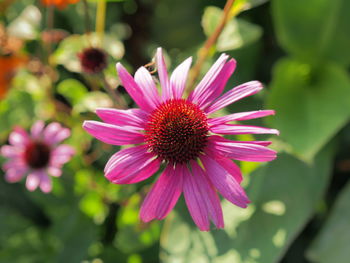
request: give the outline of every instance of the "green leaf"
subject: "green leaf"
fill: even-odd
[[[217,50],[221,52],[225,51],[238,49],[242,47],[252,43],[256,41],[260,38],[262,34],[262,30],[260,26],[251,23],[240,19],[233,19],[228,22],[218,39],[217,44]],[[222,11],[220,8],[209,6],[205,10],[202,20],[202,25],[205,33],[208,37],[212,34],[219,23],[222,15]]]
[[[329,218],[325,225],[312,244],[307,253],[307,257],[313,262],[324,263],[330,263],[334,262],[341,263],[348,263],[350,256],[349,244],[350,242],[350,237],[349,233],[350,229],[350,183],[348,183],[339,195],[338,199],[337,199]]]
[[[58,84],[57,89],[58,93],[59,93],[68,99],[71,104],[74,105],[80,102],[83,98],[88,92],[86,88],[82,83],[77,80],[73,79],[66,79]]]
[[[111,107],[113,107],[113,103],[110,97],[105,93],[98,91],[94,91],[86,94],[82,100],[78,103],[74,109],[78,112],[85,112],[92,111],[92,112],[96,110],[96,108]]]
[[[350,116],[350,80],[345,70],[337,65],[329,64],[322,65],[319,69],[314,69],[309,65],[287,58],[279,61],[275,67],[273,74],[270,93],[267,102],[267,107],[276,110],[276,116],[270,119],[272,127],[279,129],[281,133],[281,137],[292,146],[294,152],[307,160],[311,160],[316,153],[345,125]]]
[[[271,2],[275,26],[278,39],[283,48],[292,54],[297,56],[312,63],[318,63],[324,59],[330,59],[338,61],[344,64],[350,64],[350,54],[348,51],[350,44],[350,18],[349,14],[350,6],[350,1],[346,0],[336,0],[332,1],[326,0],[296,0],[292,1],[288,0],[275,0]]]
[[[195,227],[184,206],[177,206],[176,212],[169,217],[165,223],[161,238],[161,257],[164,263],[178,262],[247,263],[269,263],[276,262],[282,257],[288,246],[305,225],[312,214],[318,201],[322,196],[329,182],[333,152],[331,148],[327,147],[317,155],[314,164],[307,164],[287,154],[282,154],[274,161],[253,172],[247,191],[252,202],[247,209],[239,208],[226,201],[222,202],[225,220],[225,230],[213,230],[209,232],[201,232]]]

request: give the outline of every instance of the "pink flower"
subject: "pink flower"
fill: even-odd
[[[97,109],[96,113],[105,122],[87,121],[83,124],[84,129],[98,139],[108,144],[117,145],[137,144],[138,145],[120,151],[112,156],[105,167],[105,176],[114,184],[130,184],[142,181],[153,175],[163,162],[166,167],[143,202],[140,213],[141,219],[145,222],[155,219],[164,219],[175,205],[182,192],[191,215],[199,230],[208,231],[210,227],[210,219],[218,229],[224,227],[222,210],[217,192],[229,201],[240,207],[245,208],[249,202],[244,190],[241,186],[242,176],[239,168],[231,159],[243,161],[266,162],[276,158],[276,152],[266,147],[271,143],[267,141],[234,141],[223,138],[222,135],[252,134],[278,134],[278,130],[253,126],[229,124],[234,121],[247,120],[274,114],[273,110],[266,110],[236,113],[221,117],[211,117],[211,114],[245,97],[255,94],[263,88],[259,82],[253,81],[238,86],[220,96],[236,65],[235,59],[228,60],[227,54],[222,54],[187,99],[183,98],[188,73],[192,59],[188,58],[176,68],[169,79],[161,49],[159,48],[156,55],[157,68],[162,92],[160,96],[150,73],[143,67],[139,68],[133,78],[121,64],[117,63],[117,70],[122,83],[139,108],[124,110],[104,108]]]
[[[74,153],[74,150],[71,146],[63,144],[59,145],[60,142],[70,136],[70,130],[62,127],[59,123],[54,122],[49,124],[45,129],[44,121],[38,121],[32,126],[30,134],[21,128],[17,126],[9,137],[9,141],[10,145],[1,146],[1,154],[9,160],[3,164],[3,169],[5,172],[5,179],[9,182],[17,182],[27,175],[26,186],[29,191],[33,191],[39,186],[42,191],[48,194],[52,189],[52,183],[49,175],[56,177],[61,176],[63,164],[69,161]]]

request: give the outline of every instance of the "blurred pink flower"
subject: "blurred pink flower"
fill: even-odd
[[[139,68],[133,78],[121,64],[117,63],[117,70],[122,83],[129,94],[140,108],[126,110],[103,108],[95,112],[105,122],[87,121],[83,124],[84,129],[98,139],[108,144],[117,145],[139,144],[119,151],[110,158],[105,168],[105,176],[114,184],[131,184],[145,180],[155,173],[163,162],[166,167],[143,202],[140,213],[141,219],[145,222],[155,219],[164,219],[175,205],[182,192],[190,213],[200,230],[209,231],[211,219],[217,228],[224,228],[222,209],[217,192],[237,206],[245,208],[249,202],[244,190],[241,186],[242,176],[239,168],[231,159],[243,161],[266,162],[276,158],[276,152],[266,147],[271,143],[267,141],[233,141],[224,138],[220,135],[255,134],[278,134],[278,130],[260,127],[234,124],[228,122],[252,119],[274,114],[273,110],[265,110],[236,113],[221,117],[209,117],[215,112],[245,97],[255,94],[263,88],[259,82],[253,81],[238,86],[220,96],[236,65],[235,60],[224,54],[218,59],[187,99],[182,99],[192,58],[188,58],[176,68],[169,79],[161,49],[159,48],[156,55],[157,69],[163,94],[159,95],[155,82],[149,72],[143,67]]]
[[[71,135],[69,128],[64,128],[57,122],[50,123],[46,128],[43,121],[38,121],[32,126],[30,134],[20,127],[16,127],[9,136],[9,145],[2,146],[0,150],[2,156],[8,158],[8,161],[4,163],[3,168],[5,172],[5,179],[9,182],[17,182],[27,175],[26,186],[29,191],[33,191],[39,186],[42,191],[48,194],[52,189],[52,183],[49,175],[56,177],[61,176],[63,164],[69,161],[74,153],[74,150],[71,146],[59,143]]]

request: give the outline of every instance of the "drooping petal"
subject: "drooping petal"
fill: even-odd
[[[97,110],[96,108],[96,113],[103,121],[107,123],[112,124],[119,126],[132,126],[140,129],[144,129],[145,124],[147,121],[147,113],[140,109],[132,109],[124,110],[109,108],[98,108]]]
[[[260,91],[263,87],[260,82],[256,81],[251,81],[238,86],[227,92],[216,100],[215,102],[205,109],[206,114],[210,114],[227,106],[245,97],[250,96]]]
[[[156,54],[156,62],[158,74],[162,90],[162,101],[165,101],[172,98],[173,96],[171,87],[169,81],[166,64],[165,63],[164,57],[162,53],[162,49],[160,48],[158,48]]]
[[[228,55],[224,54],[222,54],[213,65],[206,74],[190,95],[188,99],[194,103],[198,104],[200,106],[204,104],[205,104],[207,98],[209,98],[211,94],[215,93],[215,94],[219,95],[221,93],[217,94],[219,91],[214,90],[222,87],[221,82],[222,78],[218,78],[218,77],[223,70],[225,66],[226,62],[228,58]],[[216,83],[214,81],[218,80]],[[212,85],[215,84],[217,85]]]
[[[5,145],[0,148],[0,154],[7,158],[11,158],[18,157],[23,153],[23,148],[16,147],[16,146]]]
[[[211,182],[224,198],[236,205],[243,208],[247,207],[247,204],[250,202],[243,189],[240,185],[222,166],[218,164],[218,162],[206,155],[205,157],[203,154],[200,158],[206,170],[208,177]]]
[[[213,159],[221,166],[231,175],[232,175],[235,180],[240,184],[241,183],[243,179],[241,171],[238,165],[234,163],[231,159],[225,157],[219,154],[212,145],[212,144],[208,143],[207,148],[205,150],[205,154],[209,156]]]
[[[148,112],[153,110],[154,108],[153,106],[149,104],[147,100],[144,99],[145,95],[142,88],[136,83],[134,79],[123,66],[119,63],[117,63],[116,67],[120,79],[124,87],[128,93],[140,108]]]
[[[228,158],[243,161],[262,162],[273,161],[276,157],[276,151],[270,149],[264,146],[256,144],[236,141],[231,141],[227,139],[216,136],[210,136],[209,139],[209,144],[213,152],[216,152],[223,156]],[[219,140],[216,138],[220,138]]]
[[[192,61],[192,57],[190,57],[180,64],[173,72],[170,79],[170,85],[172,89],[172,93],[175,99],[176,98],[181,98],[185,89],[188,74]]]
[[[23,147],[22,148],[30,142],[30,139],[26,131],[20,127],[15,127],[13,132],[10,133],[9,137],[9,141],[11,145],[19,147]]]
[[[83,127],[86,131],[96,138],[108,144],[117,145],[137,144],[144,141],[144,136],[139,131],[135,130],[131,127],[125,126],[126,127],[121,127],[106,123],[95,121],[84,121]]]
[[[183,190],[186,203],[192,217],[194,221],[201,231],[209,231],[210,227],[210,223],[209,218],[213,221],[217,228],[224,228],[223,216],[220,201],[216,192],[208,181],[207,177],[202,169],[195,161],[191,161],[191,166],[193,171],[192,175],[186,168],[184,176]]]
[[[107,163],[105,169],[105,175],[107,179],[113,183],[118,184],[130,184],[139,182],[144,180],[148,178],[154,174],[159,168],[161,161],[158,159],[154,159],[154,154],[147,152],[148,148],[146,145],[141,145],[135,147],[124,149],[120,151],[113,155]]]
[[[39,186],[42,174],[42,171],[33,171],[27,176],[26,183],[26,187],[29,191],[33,191]]]
[[[11,168],[7,170],[5,174],[5,180],[8,182],[12,183],[17,182],[21,180],[25,174],[27,170],[26,168]]]
[[[42,192],[47,193],[51,192],[52,190],[52,181],[50,177],[46,174],[43,173],[41,176],[39,186],[42,191]]]
[[[217,125],[213,127],[210,127],[210,131],[214,133],[221,134],[233,135],[244,134],[273,134],[278,135],[279,131],[275,129],[266,128],[262,127],[245,125],[224,124],[220,124],[222,125]]]
[[[166,217],[168,213],[172,210],[181,194],[183,185],[183,180],[184,166],[178,165],[174,168],[169,164],[157,181],[153,186],[151,190],[146,197],[141,207],[140,215],[141,221],[148,222],[154,219],[158,219],[160,220]]]
[[[48,168],[48,171],[49,175],[53,176],[54,177],[60,177],[62,174],[62,169],[57,167],[52,166]]]
[[[253,111],[237,113],[232,114],[220,117],[209,119],[208,120],[208,124],[211,126],[228,123],[228,122],[237,121],[249,120],[252,119],[259,118],[275,114],[275,111],[271,110],[261,110],[257,111]]]
[[[42,133],[44,129],[45,123],[41,120],[39,120],[33,124],[31,128],[31,134],[32,138],[37,139],[40,137],[41,137]]]
[[[135,81],[143,91],[144,98],[147,102],[153,109],[157,107],[160,103],[160,97],[158,93],[157,88],[153,80],[151,75],[147,69],[143,67],[141,67],[136,71],[135,76]]]

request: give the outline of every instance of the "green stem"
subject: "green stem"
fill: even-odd
[[[105,25],[106,11],[106,0],[98,0],[97,6],[96,23],[96,32],[98,35],[100,40],[100,44],[102,45],[104,34]]]
[[[204,63],[208,56],[213,45],[215,45],[219,37],[225,26],[231,17],[230,12],[235,1],[236,0],[227,0],[227,1],[224,8],[223,14],[220,21],[218,25],[214,31],[208,38],[204,44],[204,46],[199,50],[198,54],[198,58],[191,72],[190,78],[190,84],[188,87],[187,91],[188,95],[194,88],[194,85],[201,71],[201,69]]]

